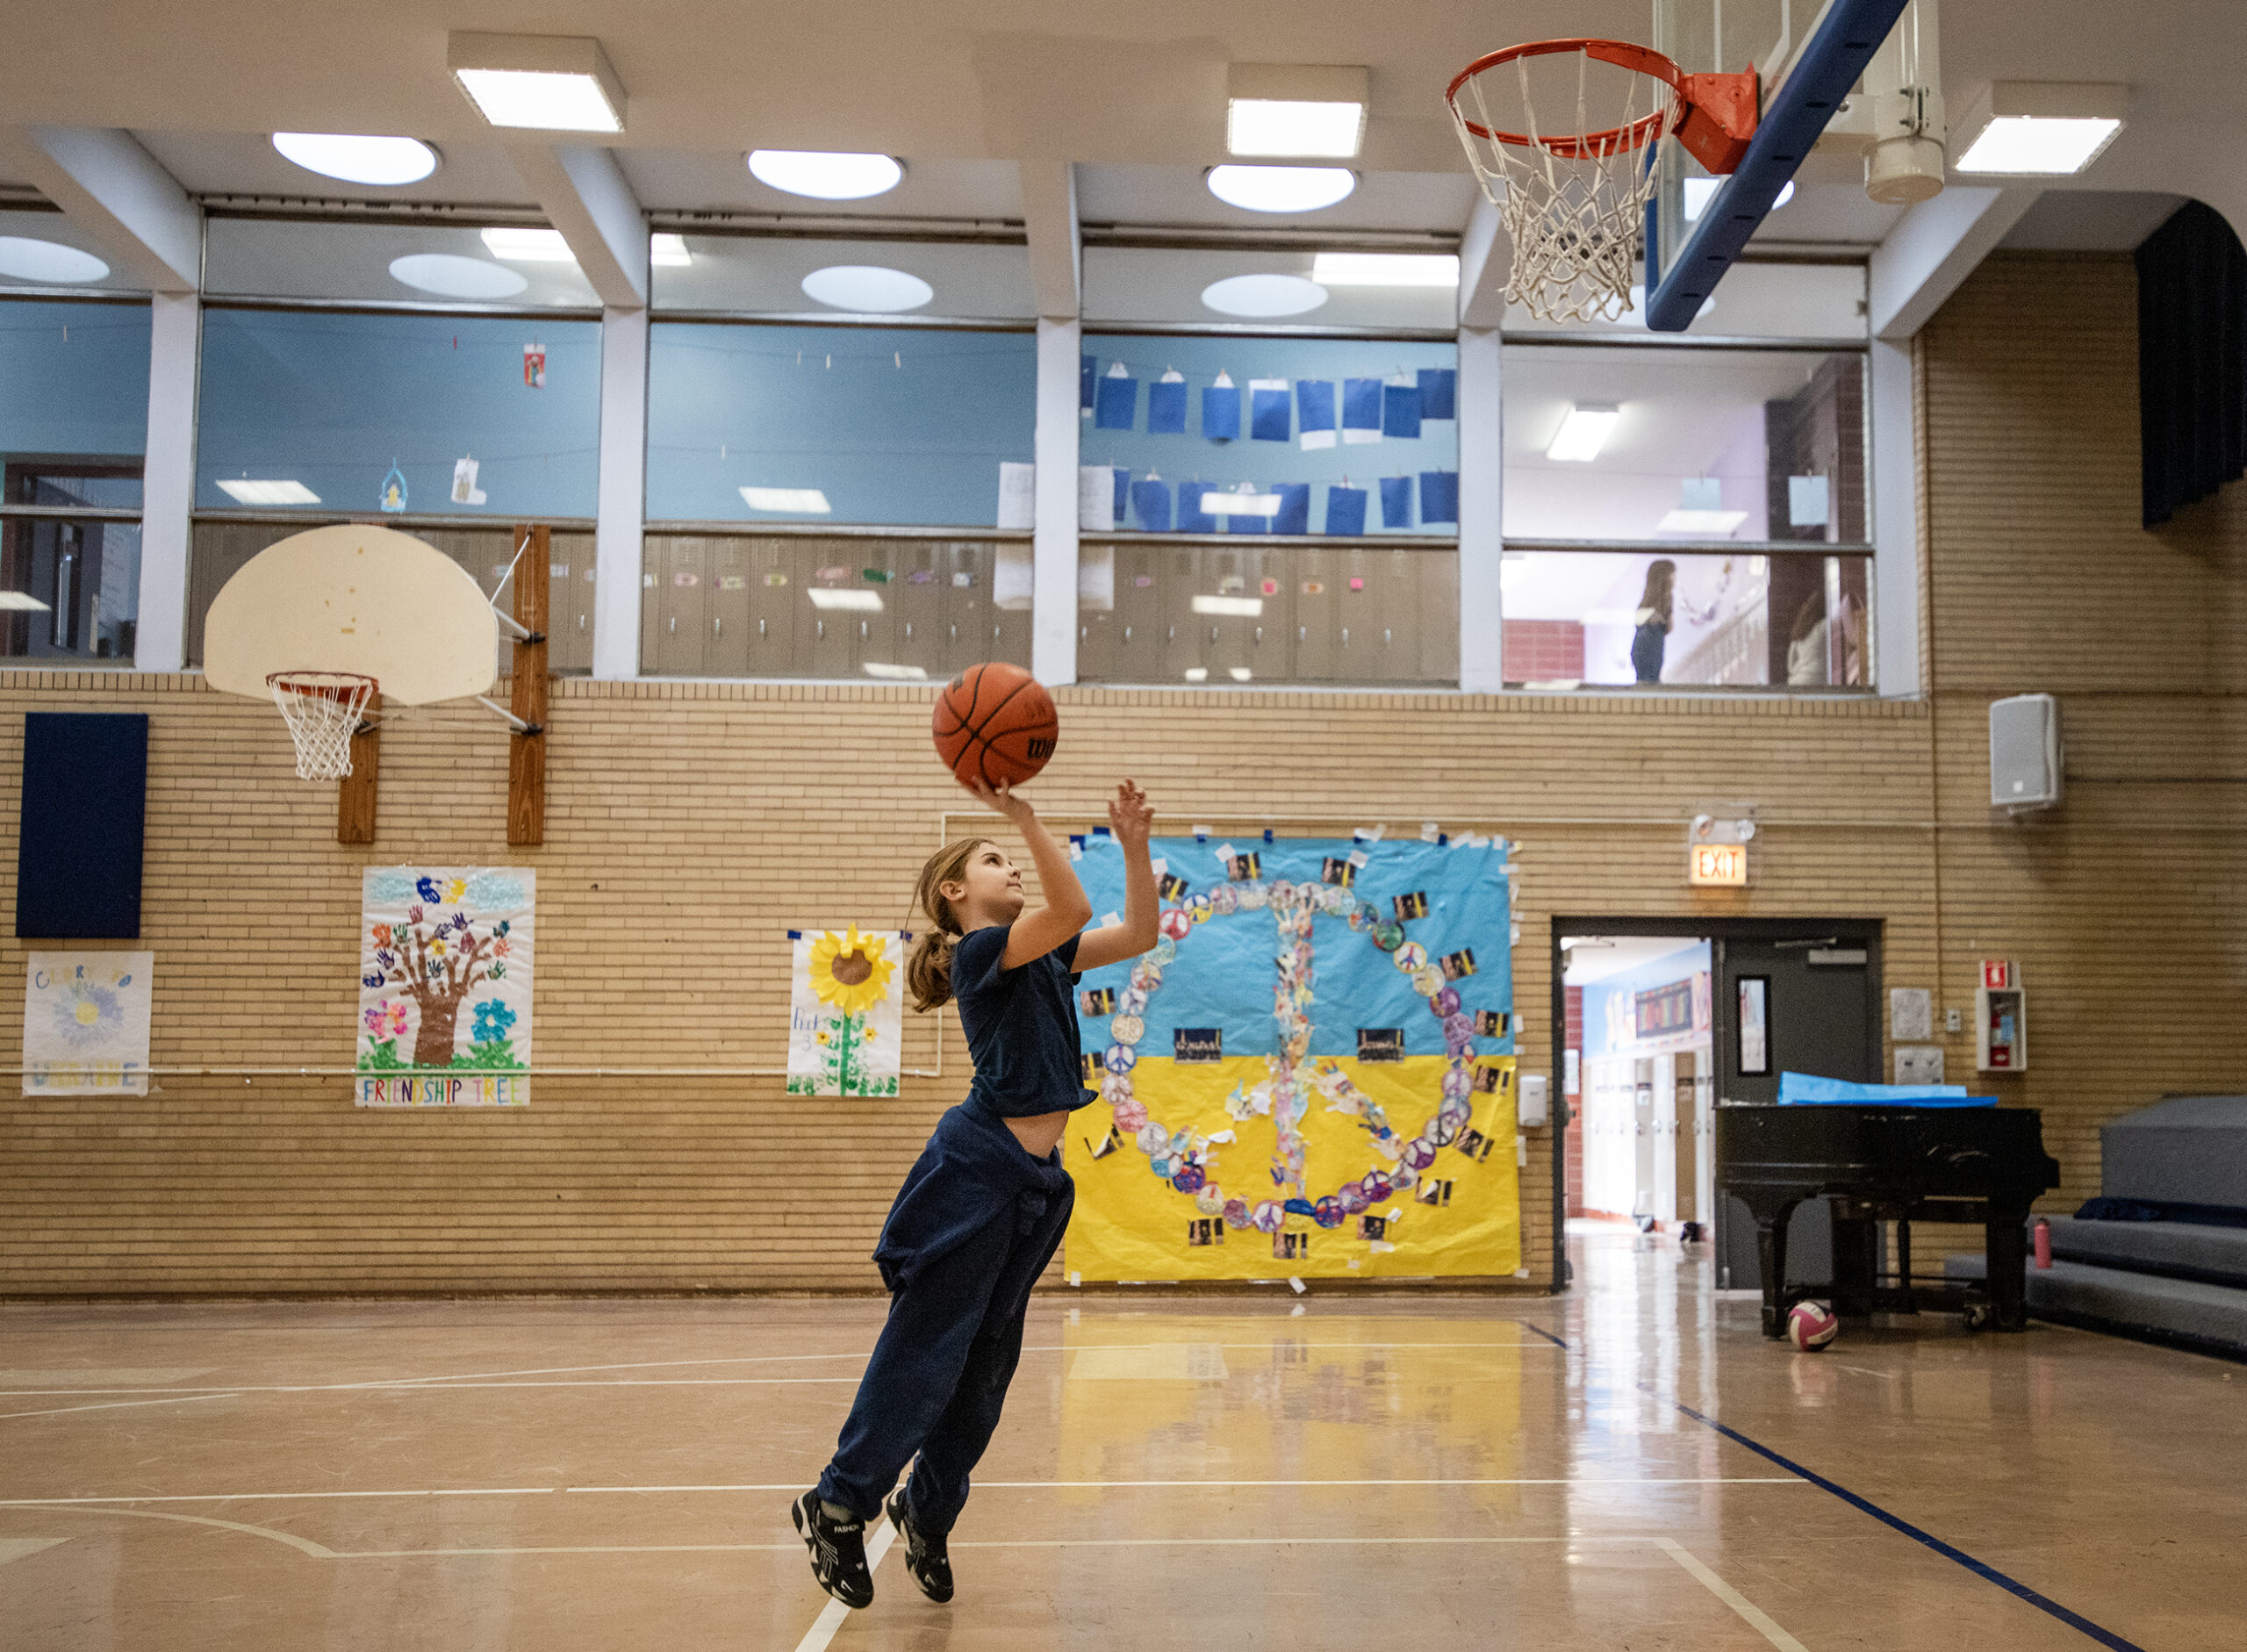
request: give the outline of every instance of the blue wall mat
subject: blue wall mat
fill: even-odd
[[[1238,438],[1240,426],[1241,398],[1238,385],[1212,385],[1203,388],[1202,394],[1202,436],[1208,440],[1228,441]]]
[[[1380,430],[1382,423],[1382,382],[1377,377],[1356,377],[1345,380],[1343,400],[1343,426],[1346,429]]]
[[[1080,409],[1093,409],[1095,404],[1096,356],[1083,354],[1080,357]]]
[[[1290,391],[1285,382],[1281,380],[1276,386],[1252,384],[1252,438],[1258,441],[1288,442],[1292,435]]]
[[[1430,471],[1421,473],[1419,479],[1419,514],[1422,524],[1442,523],[1456,524],[1458,518],[1458,474],[1454,471]]]
[[[241,508],[216,485],[220,478],[298,480],[332,510],[371,514],[393,459],[407,480],[410,510],[513,521],[529,514],[591,517],[596,512],[600,364],[599,322],[460,316],[210,309],[204,310],[197,493],[198,508]],[[477,459],[484,505],[455,503],[450,497],[455,462],[464,456]],[[522,351],[530,341],[547,348],[545,388],[525,385]]]
[[[148,303],[118,304],[0,300],[0,450],[11,454],[140,455],[146,441],[151,322]]]
[[[1403,385],[1384,385],[1382,427],[1384,439],[1418,439],[1421,435],[1422,414],[1418,386],[1415,384]]]
[[[1178,378],[1157,380],[1148,386],[1148,434],[1183,434],[1187,427],[1188,402],[1188,385],[1181,376]]]
[[[1418,385],[1421,400],[1421,417],[1425,420],[1454,420],[1456,416],[1456,370],[1451,368],[1424,368],[1418,370]]]
[[[1149,479],[1134,483],[1131,489],[1133,510],[1142,531],[1169,532],[1172,525],[1172,501],[1169,485],[1159,479]]]
[[[1095,427],[1102,429],[1131,430],[1136,422],[1138,381],[1129,375],[1119,377],[1112,367],[1097,380]]]
[[[1202,497],[1207,485],[1196,480],[1179,485],[1176,530],[1182,533],[1210,534],[1220,531],[1218,519],[1202,510]]]
[[[650,521],[807,521],[840,523],[991,527],[996,521],[1000,463],[1034,459],[1036,341],[1030,333],[831,327],[777,327],[657,321],[651,327],[647,509]],[[820,489],[832,508],[825,517],[752,512],[738,490],[743,485]],[[1088,454],[1085,463],[1116,463]]]
[[[140,937],[148,717],[145,715],[32,713],[25,715],[21,796],[16,936],[46,939],[133,939]]]
[[[1391,530],[1408,528],[1412,526],[1413,479],[1410,477],[1382,478],[1379,484],[1384,528]]]
[[[1271,532],[1281,535],[1303,535],[1309,533],[1309,513],[1310,485],[1307,483],[1287,483],[1277,485],[1275,491],[1281,498],[1280,510],[1271,521]]]
[[[1357,535],[1365,532],[1368,497],[1367,489],[1334,485],[1327,489],[1325,533],[1329,535]]]
[[[1332,432],[1336,427],[1336,406],[1335,384],[1330,380],[1298,380],[1296,385],[1299,428],[1305,434],[1320,431]]]

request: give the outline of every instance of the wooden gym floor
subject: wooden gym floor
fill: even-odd
[[[6,1652],[88,1648],[777,1649],[1503,1646],[1614,1650],[2207,1648],[2247,1642],[2239,1533],[2247,1530],[2247,1376],[2229,1364],[2039,1325],[2024,1336],[1970,1335],[1947,1317],[1849,1329],[1827,1354],[1799,1356],[1756,1335],[1752,1298],[1713,1294],[1702,1261],[1612,1227],[1579,1236],[1577,1289],[1565,1300],[1041,1296],[1008,1414],[953,1547],[960,1594],[948,1608],[922,1599],[894,1555],[877,1564],[873,1607],[847,1615],[814,1586],[786,1507],[822,1464],[879,1318],[876,1301],[603,1301],[7,1306],[0,1318],[0,1634]]]

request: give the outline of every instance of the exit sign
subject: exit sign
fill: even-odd
[[[1741,844],[1693,844],[1689,846],[1688,883],[1692,887],[1746,887],[1748,880],[1747,845]]]

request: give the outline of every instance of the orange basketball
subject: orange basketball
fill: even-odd
[[[1052,754],[1058,740],[1058,715],[1049,693],[1027,671],[1010,664],[991,663],[971,666],[952,679],[939,695],[932,719],[932,733],[938,755],[963,781],[979,775],[994,787],[1002,781],[1019,786],[1037,775]]]

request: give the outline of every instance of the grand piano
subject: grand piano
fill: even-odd
[[[1971,1328],[2025,1329],[2026,1221],[2034,1199],[2058,1184],[2058,1166],[2042,1149],[2040,1113],[2035,1110],[1866,1104],[1725,1104],[1715,1114],[1716,1176],[1724,1189],[1744,1202],[1757,1225],[1764,1334],[1782,1337],[1791,1303],[1805,1297],[1828,1298],[1841,1316],[1932,1311],[1963,1312]],[[1909,1227],[1914,1219],[1983,1224],[1985,1234],[1986,1280],[1978,1285],[1913,1281]],[[1788,1221],[1798,1203],[1820,1196],[1830,1200],[1833,1217],[1833,1281],[1788,1286],[1785,1276]],[[1879,1271],[1878,1221],[1897,1224],[1896,1266],[1892,1274]]]

